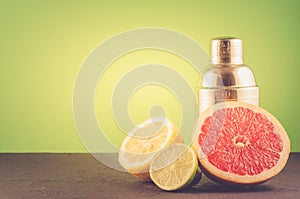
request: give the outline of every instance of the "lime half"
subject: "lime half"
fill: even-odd
[[[187,186],[192,184],[196,184],[200,179],[201,175],[200,171],[198,167],[198,162],[196,153],[188,146],[184,144],[180,143],[171,144],[168,148],[158,153],[153,159],[150,165],[150,176],[153,182],[160,188],[167,191],[171,191],[181,189]]]

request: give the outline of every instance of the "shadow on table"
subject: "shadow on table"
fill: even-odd
[[[192,187],[188,187],[180,190],[168,192],[167,190],[165,193],[246,193],[265,192],[269,192],[274,190],[271,185],[265,184],[256,185],[248,186],[235,186],[225,185],[219,184],[210,180],[205,177],[200,182]],[[154,183],[150,182],[137,181],[134,183],[130,184],[130,187],[134,190],[138,189],[136,188],[141,186],[144,193],[146,192],[153,193],[157,191],[162,191],[157,187],[156,187]]]
[[[222,185],[211,181],[207,179],[203,179],[205,180],[201,180],[201,182],[196,185],[192,187],[187,188],[183,190],[180,190],[180,192],[191,193],[200,193],[198,192],[207,193],[218,193],[233,192],[231,193],[238,192],[266,192],[274,190],[269,186],[265,184],[256,185],[248,186],[238,186]]]

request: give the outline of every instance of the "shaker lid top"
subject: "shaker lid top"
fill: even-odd
[[[243,64],[242,51],[242,42],[240,39],[232,37],[222,37],[218,38],[212,39],[211,44],[211,54],[212,64],[218,65],[220,66],[223,64],[227,64],[232,65],[234,64],[239,65]]]

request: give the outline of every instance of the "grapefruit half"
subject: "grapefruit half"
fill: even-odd
[[[249,185],[254,184],[258,184],[266,181],[277,175],[284,167],[288,159],[290,151],[290,142],[286,132],[278,120],[268,112],[260,107],[245,103],[239,102],[224,102],[213,105],[201,114],[198,120],[192,145],[197,154],[200,166],[205,174],[212,179],[218,182],[223,182],[231,184]]]

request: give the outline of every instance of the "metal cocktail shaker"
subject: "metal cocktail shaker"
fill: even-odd
[[[203,73],[202,80],[202,88],[199,89],[199,113],[201,113],[211,105],[214,104],[225,101],[240,101],[250,103],[255,105],[259,105],[259,89],[256,83],[252,70],[247,66],[243,64],[242,51],[242,40],[235,38],[217,38],[212,40],[211,45],[211,56],[212,66]]]

